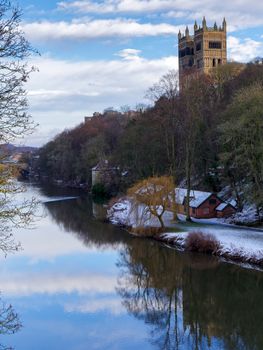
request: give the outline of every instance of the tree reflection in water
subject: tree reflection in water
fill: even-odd
[[[215,258],[178,252],[163,246],[156,242],[148,240],[137,239],[112,225],[106,224],[95,219],[92,210],[92,203],[87,199],[79,199],[74,201],[48,203],[46,206],[53,219],[67,231],[72,232],[88,246],[94,246],[99,249],[109,247],[121,250],[118,266],[120,270],[117,290],[128,312],[144,322],[151,327],[150,341],[159,349],[183,349],[204,350],[209,349],[244,350],[263,350],[263,333],[261,329],[263,322],[263,272],[245,269],[238,266],[220,262]]]
[[[204,256],[176,252],[153,242],[133,241],[122,253],[118,265],[121,270],[118,291],[128,312],[152,326],[151,337],[151,342],[160,349],[231,349],[263,349],[263,334],[261,329],[263,322],[263,277],[261,272],[246,270],[234,265],[220,263],[215,259]]]
[[[18,316],[11,305],[6,303],[0,298],[0,333],[1,337],[5,335],[11,335],[19,331],[22,326]],[[2,340],[1,338],[0,349],[3,350],[10,350],[13,348],[2,344]]]

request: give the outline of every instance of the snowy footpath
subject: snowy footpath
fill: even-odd
[[[180,215],[178,216],[179,222],[173,224],[171,212],[166,212],[164,215],[165,224],[167,228],[167,232],[158,237],[158,240],[177,246],[184,248],[186,239],[189,234],[193,232],[201,232],[205,234],[211,234],[219,241],[221,246],[220,253],[221,256],[231,259],[263,265],[263,230],[226,224],[223,219],[214,219],[202,220],[194,219],[194,222],[190,223],[186,222],[184,216]],[[141,226],[141,223],[137,221],[144,208],[134,209],[129,199],[122,199],[111,207],[108,211],[108,219],[114,224],[131,227]],[[154,218],[149,217],[144,223],[144,226],[158,226],[158,221]]]

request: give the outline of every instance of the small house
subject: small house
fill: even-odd
[[[189,205],[190,209],[190,217],[201,219],[202,218],[207,218],[226,217],[231,215],[237,210],[230,204],[226,203],[219,197],[215,193],[202,191],[190,190],[190,201]],[[186,205],[187,189],[180,188],[176,188],[176,197],[177,209],[179,214],[186,214]]]

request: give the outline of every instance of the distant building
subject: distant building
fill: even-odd
[[[101,183],[103,178],[106,175],[104,174],[108,172],[112,169],[109,166],[108,160],[101,160],[96,166],[92,168],[92,186],[94,186],[96,184]]]
[[[203,218],[229,217],[236,212],[236,208],[231,204],[227,203],[215,194],[216,193],[191,190],[190,193],[190,215],[191,217],[200,219]],[[181,188],[176,188],[176,197],[177,209],[179,214],[186,214],[186,205],[187,189]]]
[[[194,35],[190,35],[188,26],[186,28],[184,36],[179,30],[178,39],[179,74],[179,80],[180,90],[187,86],[191,79],[198,77],[199,74],[209,74],[215,68],[220,65],[223,65],[227,63],[227,24],[225,18],[223,21],[222,26],[219,26],[215,23],[213,27],[208,27],[204,16],[202,23],[202,27],[198,26],[196,21],[194,25]]]
[[[94,112],[92,116],[85,116],[84,119],[85,123],[87,123],[91,121],[94,117],[98,117],[102,116],[102,114],[98,112]]]

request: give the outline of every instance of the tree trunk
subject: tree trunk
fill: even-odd
[[[186,145],[186,176],[187,194],[185,199],[186,203],[185,202],[186,210],[186,219],[187,221],[191,221],[190,212],[190,200],[191,182],[191,164],[190,147],[188,143]]]
[[[158,219],[160,223],[162,229],[166,228],[165,227],[164,222],[162,218],[163,212],[162,214],[157,216]]]

